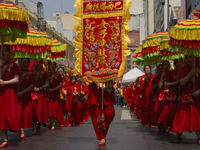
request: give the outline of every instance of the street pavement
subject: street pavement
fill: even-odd
[[[41,134],[34,136],[31,135],[31,129],[28,129],[25,131],[26,137],[24,140],[20,140],[18,133],[9,132],[9,146],[4,150],[170,150],[195,150],[200,149],[200,145],[196,145],[196,138],[195,133],[184,133],[183,141],[179,142],[176,137],[176,134],[172,133],[169,137],[167,137],[158,132],[156,127],[151,128],[142,126],[140,123],[132,113],[130,114],[128,109],[123,107],[115,106],[116,115],[110,127],[107,137],[107,142],[105,146],[99,146],[94,131],[92,124],[91,119],[78,127],[65,127],[61,128],[57,127],[55,131],[50,131],[46,128],[42,128]]]

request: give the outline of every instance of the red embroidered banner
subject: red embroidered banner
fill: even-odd
[[[97,77],[104,77],[108,75],[117,74],[122,60],[121,35],[121,31],[122,17],[108,17],[110,18],[93,19],[95,18],[85,19],[83,21],[83,25],[85,28],[83,34],[83,66],[82,71],[84,75],[91,75]]]
[[[76,64],[76,69],[81,73],[83,77],[88,77],[92,80],[102,82],[112,80],[122,76],[117,73],[124,71],[125,66],[126,56],[130,54],[127,44],[130,40],[127,36],[127,22],[130,16],[128,9],[131,5],[131,0],[76,0],[75,6],[78,8],[75,18],[79,21],[75,27],[75,31],[77,32],[77,36],[74,41],[75,44],[77,44],[77,49],[75,50],[74,55],[77,59]]]

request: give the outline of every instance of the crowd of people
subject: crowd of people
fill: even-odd
[[[144,66],[145,75],[137,78],[136,81],[127,86],[123,86],[117,82],[109,81],[105,83],[91,82],[89,84],[83,81],[79,75],[71,73],[67,76],[64,68],[60,67],[54,62],[49,62],[47,69],[43,69],[43,60],[34,60],[34,64],[30,66],[30,60],[26,58],[22,58],[18,60],[18,66],[10,57],[10,50],[8,46],[4,44],[0,66],[1,67],[0,78],[0,132],[3,142],[0,146],[2,148],[8,146],[8,130],[18,132],[21,139],[25,138],[24,128],[32,128],[32,134],[35,135],[39,133],[42,125],[47,124],[50,131],[54,131],[56,121],[60,127],[67,126],[78,126],[91,117],[96,135],[98,140],[100,140],[99,145],[105,145],[106,141],[106,136],[110,125],[115,115],[114,104],[121,106],[127,106],[135,115],[140,120],[142,125],[151,127],[158,126],[158,131],[168,135],[172,132],[177,133],[178,140],[182,140],[183,136],[183,132],[190,132],[195,131],[197,138],[197,143],[200,144],[200,101],[199,97],[200,93],[200,72],[199,59],[195,59],[192,55],[186,55],[184,59],[174,60],[175,69],[170,71],[170,63],[165,61],[157,66],[157,76],[151,74],[151,66]]]
[[[61,67],[57,67],[56,62],[49,62],[46,70],[44,69],[43,64],[43,60],[35,60],[33,65],[30,69],[30,60],[26,58],[22,58],[18,60],[18,66],[10,57],[10,51],[9,46],[5,45],[4,44],[3,49],[2,56],[0,65],[1,69],[0,84],[0,132],[3,142],[0,146],[2,148],[8,146],[8,130],[18,132],[21,139],[25,138],[24,128],[32,128],[32,134],[34,135],[39,134],[41,126],[47,124],[50,131],[55,131],[55,122],[58,122],[59,127],[68,126],[68,127],[75,126],[79,126],[82,122],[87,121],[90,116],[89,109],[89,86],[87,86],[85,82],[81,81],[81,78],[75,73],[67,77],[65,74],[65,69]]]
[[[168,136],[172,132],[177,133],[177,137],[180,142],[183,138],[183,132],[190,132],[195,131],[197,138],[197,144],[200,144],[200,83],[199,85],[200,75],[199,60],[192,55],[186,55],[183,62],[183,59],[174,60],[175,69],[170,71],[170,65],[169,61],[165,61],[157,66],[157,76],[151,74],[151,66],[144,66],[145,75],[137,78],[135,82],[131,83],[124,88],[124,96],[127,102],[127,105],[130,109],[141,122],[142,125],[150,127],[157,126],[159,132],[163,133]]]

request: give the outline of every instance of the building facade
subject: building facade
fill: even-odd
[[[140,37],[139,37],[140,35],[139,30],[131,30],[128,34],[129,38],[131,39],[131,43],[129,44],[128,45],[128,46],[131,51],[131,55],[127,56],[126,63],[125,72],[127,72],[136,67],[140,68],[139,67],[136,63],[135,63],[133,59],[135,50],[139,47],[140,41]]]
[[[171,0],[154,0],[154,11],[155,9],[154,16],[154,31],[159,31],[163,32],[165,31],[169,31],[173,25],[174,26],[181,18],[181,0],[175,0],[177,1]]]
[[[73,41],[76,36],[76,34],[73,30],[73,29],[77,22],[74,18],[74,15],[72,14],[70,14],[66,12],[67,13],[55,13],[54,12],[53,17],[60,17],[63,25],[63,34],[66,38],[72,42],[73,42]]]
[[[55,28],[55,30],[62,34],[63,34],[63,25],[60,17],[54,17],[50,18],[45,18],[46,22],[51,26]]]

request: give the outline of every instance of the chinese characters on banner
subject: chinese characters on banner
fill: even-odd
[[[74,43],[78,45],[76,51],[75,49],[74,55],[77,59],[76,65],[76,69],[81,72],[83,77],[88,77],[93,80],[103,82],[115,79],[119,77],[118,73],[120,70],[124,71],[125,65],[121,66],[125,61],[127,55],[129,54],[127,46],[127,42],[125,26],[124,24],[127,24],[125,17],[130,16],[127,13],[127,0],[77,0],[74,6],[80,6],[81,10],[77,10],[77,12],[83,12],[80,16],[78,24],[80,25],[79,28],[76,25],[75,30],[77,27],[79,31],[76,30],[77,34]],[[77,15],[75,13],[75,18]],[[82,29],[82,31],[79,30]]]

